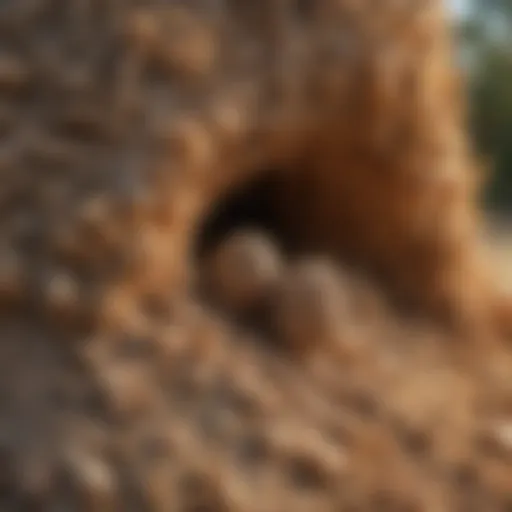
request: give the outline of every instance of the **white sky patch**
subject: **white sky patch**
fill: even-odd
[[[447,4],[448,6],[456,17],[461,17],[465,15],[467,13],[469,5],[468,6],[469,2],[468,0],[447,0]]]

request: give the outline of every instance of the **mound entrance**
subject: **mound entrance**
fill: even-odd
[[[227,192],[211,205],[199,223],[195,237],[194,246],[194,254],[197,260],[201,260],[206,257],[228,236],[241,229],[264,231],[280,242],[284,250],[290,245],[290,233],[285,229],[279,210],[279,193],[283,183],[279,175],[272,168],[258,173],[256,178],[245,184]]]

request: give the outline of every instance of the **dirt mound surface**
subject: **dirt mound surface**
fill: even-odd
[[[493,278],[494,265],[483,241],[477,199],[481,179],[464,134],[464,101],[451,53],[450,35],[440,1],[410,2],[173,0],[10,0],[0,3],[0,232],[0,511],[212,511],[505,511],[512,508],[512,357],[503,343],[512,326],[512,309]]]

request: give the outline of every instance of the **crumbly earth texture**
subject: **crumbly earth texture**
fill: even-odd
[[[494,262],[482,241],[477,198],[481,179],[464,134],[464,100],[452,60],[451,41],[441,2],[321,0],[6,0],[0,4],[0,511],[182,511],[186,512],[375,511],[512,511],[512,357],[505,343],[512,311],[493,278]],[[267,181],[256,194],[253,226],[240,226],[240,209],[214,237],[208,223],[231,196],[263,179]]]

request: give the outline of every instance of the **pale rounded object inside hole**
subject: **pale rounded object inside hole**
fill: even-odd
[[[214,298],[221,306],[236,312],[246,312],[259,306],[269,294],[281,271],[281,259],[278,249],[269,237],[262,233],[248,230],[234,232],[215,250],[206,263],[206,277],[209,289]]]

